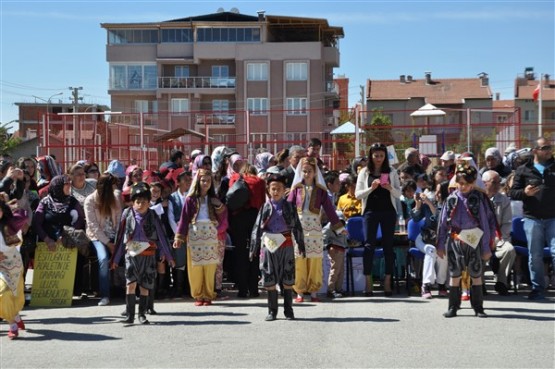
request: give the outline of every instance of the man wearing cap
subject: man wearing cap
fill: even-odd
[[[441,166],[445,168],[447,177],[449,180],[453,177],[455,170],[456,166],[455,161],[455,153],[452,151],[447,151],[443,153],[444,154],[440,157],[441,165]]]
[[[485,159],[486,165],[480,169],[479,174],[482,176],[485,172],[489,170],[493,170],[497,172],[503,181],[511,172],[511,169],[507,167],[503,164],[503,158],[498,148],[494,147],[491,147],[486,150],[485,155]]]
[[[425,172],[420,162],[420,158],[418,149],[410,147],[406,149],[404,154],[406,161],[399,166],[398,171],[399,173],[408,167],[412,167],[414,170],[415,176],[419,174],[424,174]]]
[[[550,250],[553,264],[555,264],[555,164],[551,142],[542,137],[536,141],[536,145],[533,151],[534,159],[518,167],[515,174],[513,185],[508,196],[513,200],[523,200],[523,225],[528,244],[530,277],[532,284],[532,291],[527,297],[531,300],[541,300],[545,298],[546,283],[544,277],[543,249],[547,246]]]

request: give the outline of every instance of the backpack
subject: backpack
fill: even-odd
[[[226,195],[226,205],[230,211],[235,211],[240,209],[249,203],[250,196],[250,192],[249,188],[244,179],[242,175],[241,174],[239,178],[233,184],[229,189]]]

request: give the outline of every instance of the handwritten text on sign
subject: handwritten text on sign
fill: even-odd
[[[77,253],[77,249],[67,249],[60,245],[57,246],[55,251],[50,251],[44,242],[38,242],[35,254],[35,258],[31,299],[31,306],[71,306],[76,267]]]

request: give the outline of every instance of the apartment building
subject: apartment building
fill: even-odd
[[[535,91],[541,83],[541,98],[542,102],[541,106],[542,114],[542,135],[553,138],[555,131],[555,81],[550,79],[550,75],[537,76],[532,67],[525,68],[524,74],[519,74],[515,80],[515,89],[514,106],[520,110],[522,127],[521,134],[527,145],[533,145],[535,140],[540,132],[538,128],[539,111],[540,107],[539,100],[540,96],[538,88],[536,97],[533,96]]]
[[[112,122],[126,124],[129,128],[129,135],[111,140],[137,140],[136,125],[144,125],[143,140],[176,139],[193,149],[206,142],[207,135],[213,143],[222,143],[235,148],[243,154],[254,148],[273,145],[271,149],[288,146],[293,142],[304,142],[312,136],[320,137],[334,128],[333,108],[338,105],[338,94],[333,81],[333,69],[339,66],[339,39],[344,36],[343,28],[331,26],[323,19],[268,15],[261,11],[255,16],[240,14],[235,8],[228,12],[220,9],[217,13],[149,23],[104,23],[100,26],[108,31],[106,53],[110,71],[109,90],[112,111],[123,112],[122,116],[112,116]]]

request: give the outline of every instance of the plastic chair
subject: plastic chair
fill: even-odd
[[[408,220],[407,227],[408,238],[411,246],[408,251],[408,261],[407,265],[413,269],[411,270],[407,270],[407,293],[410,297],[411,293],[410,287],[411,274],[414,272],[417,276],[416,269],[420,270],[422,266],[422,262],[424,258],[425,254],[421,252],[418,248],[414,247],[415,240],[420,234],[425,222],[425,217],[418,222],[416,222],[412,219]],[[418,268],[414,267],[418,261]]]
[[[347,264],[346,262],[347,281],[346,292],[349,294],[354,295],[354,276],[352,258],[359,257],[363,257],[364,251],[364,244],[365,240],[364,235],[364,220],[362,216],[355,216],[348,219],[346,223],[346,227],[349,242],[356,242],[356,245],[348,248],[346,252]],[[374,258],[383,258],[383,249],[375,249],[374,254]],[[377,236],[377,240],[380,240],[382,236],[380,227],[378,227]]]

